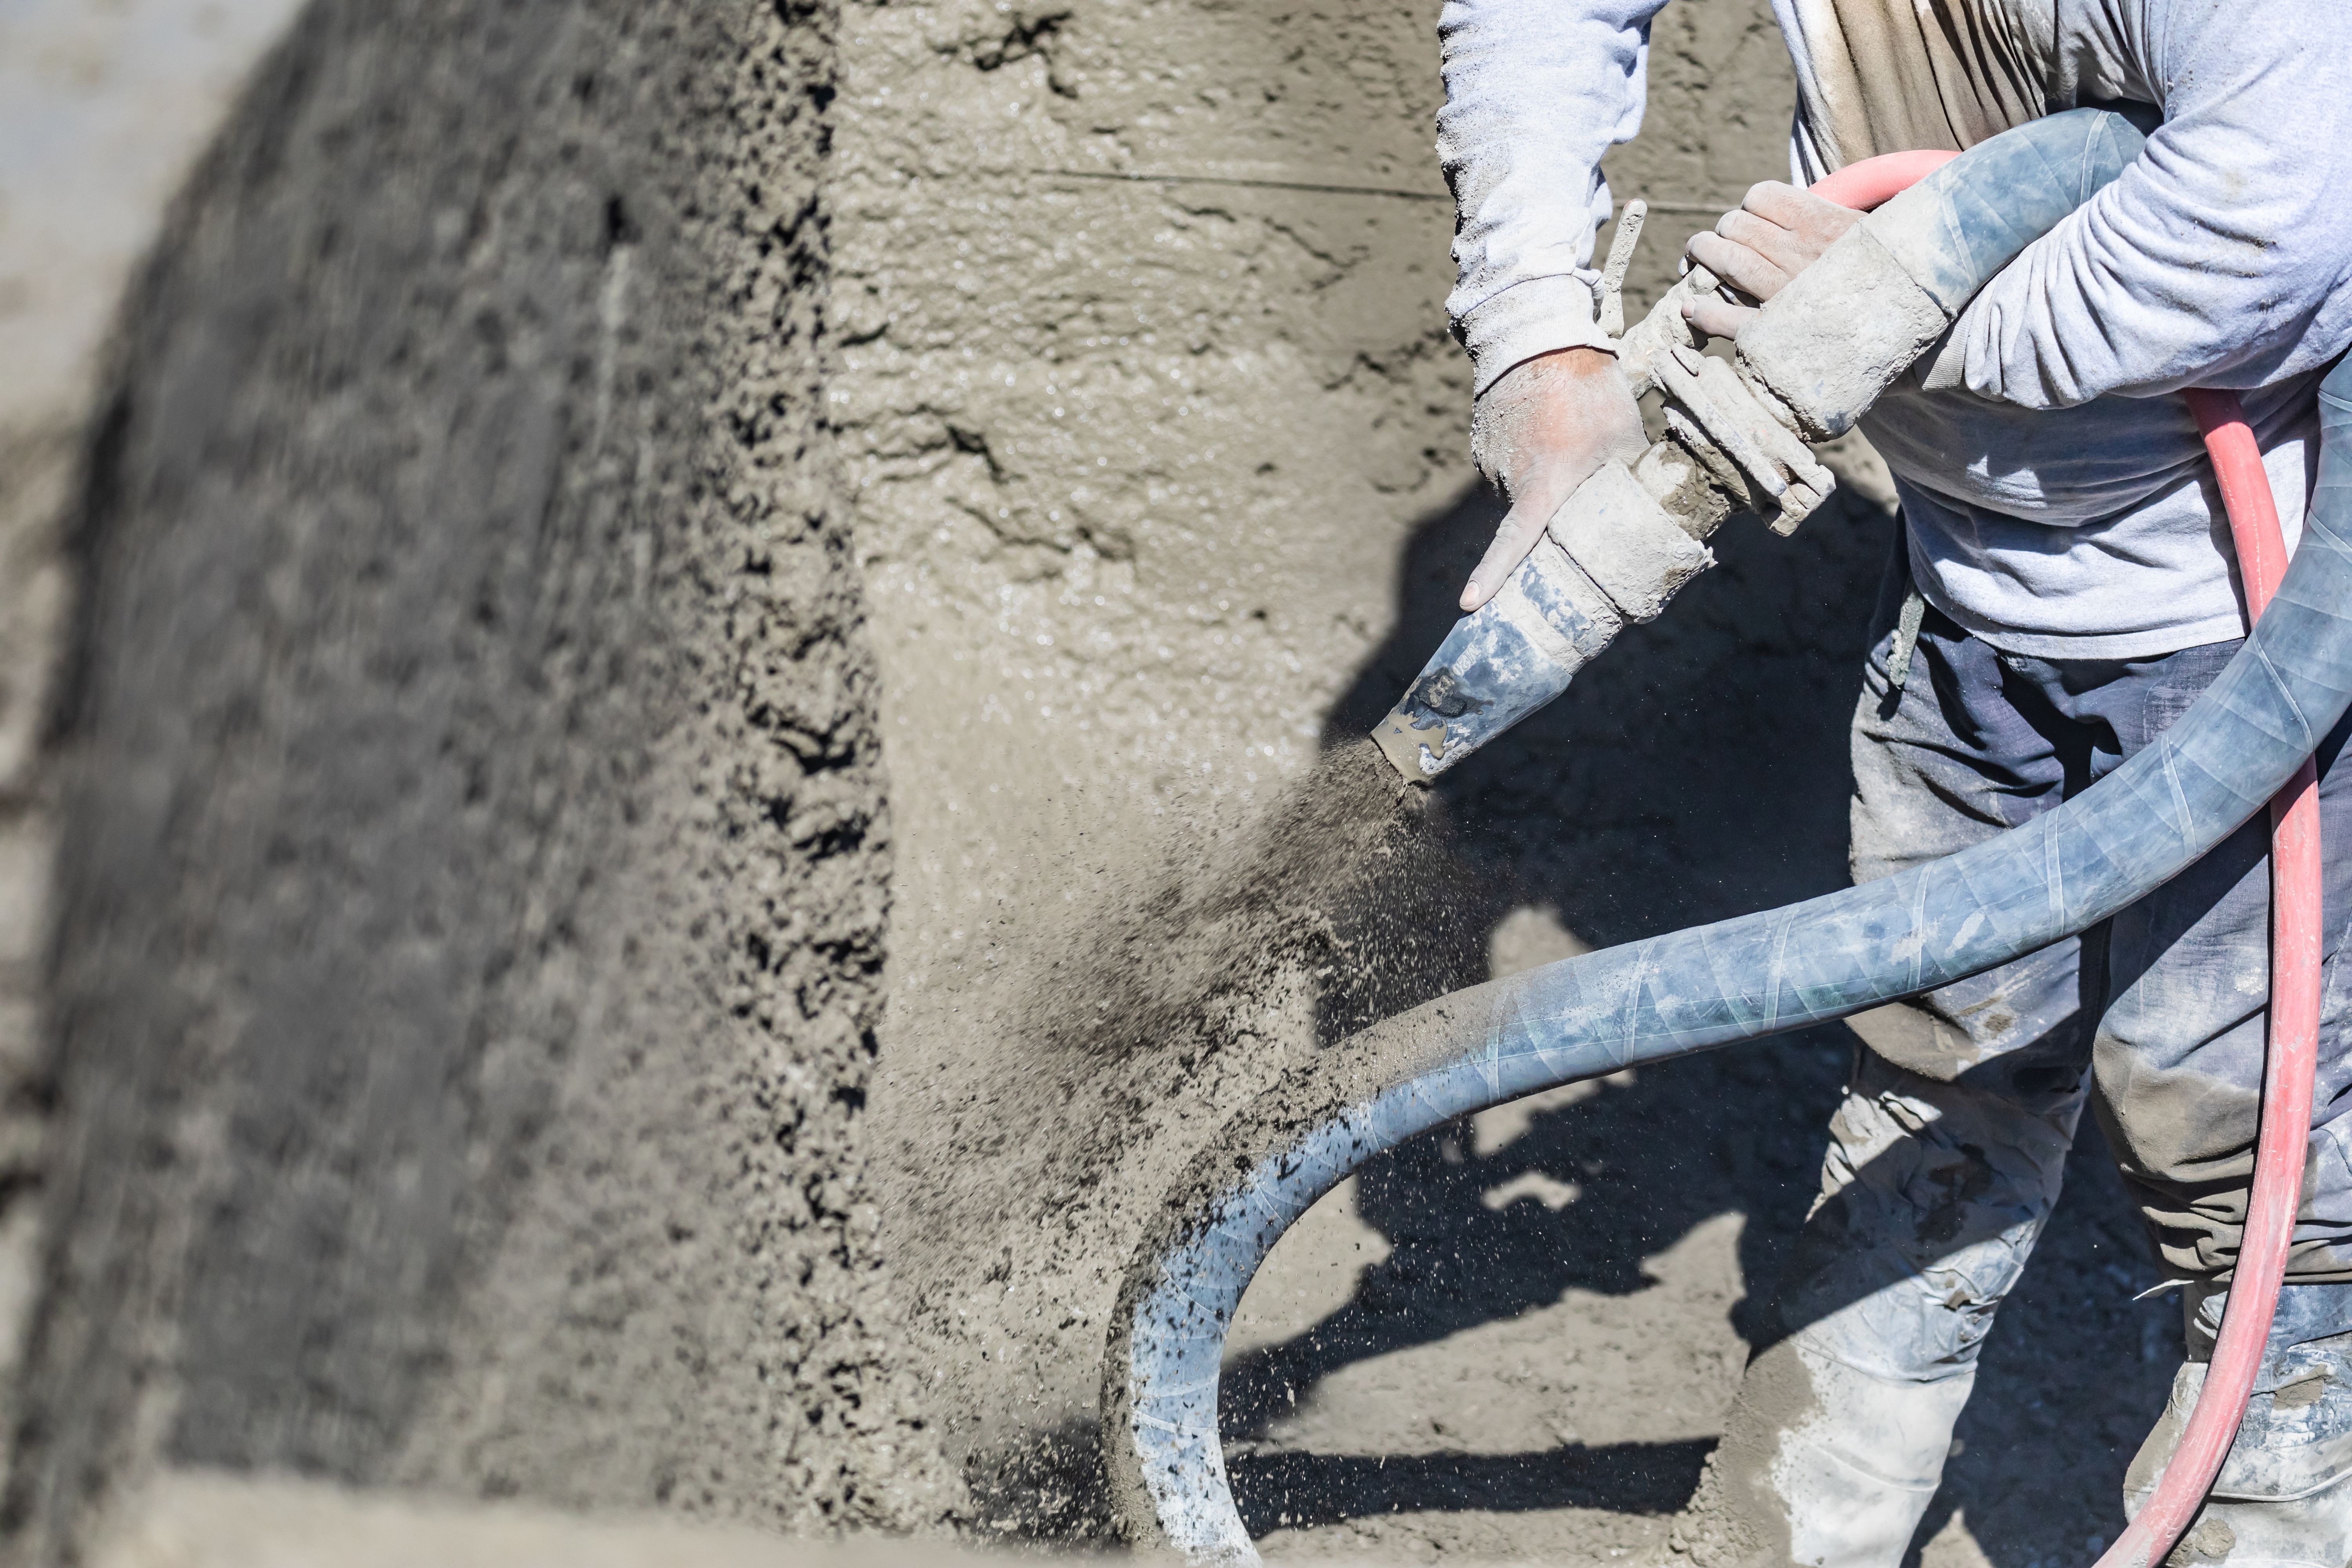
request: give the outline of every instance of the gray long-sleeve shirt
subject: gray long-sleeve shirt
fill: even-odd
[[[2352,8],[2316,0],[1772,0],[1798,71],[1791,170],[1801,183],[1874,153],[1926,146],[1964,147],[2042,113],[2107,100],[2153,104],[2163,119],[2136,165],[2009,267],[1969,306],[1944,353],[1966,390],[1931,392],[1906,381],[1864,423],[1895,471],[1911,531],[1915,574],[1931,603],[1999,647],[2051,658],[2139,658],[2238,636],[2243,628],[2219,508],[2193,421],[2173,392],[2193,384],[2242,389],[2292,539],[2315,461],[2315,382],[2352,337]],[[1612,204],[1596,167],[1609,145],[1632,138],[1642,120],[1649,23],[1664,0],[1446,0],[1440,24],[1447,100],[1439,121],[1439,151],[1456,197],[1458,285],[1448,303],[1483,388],[1512,365],[1542,352],[1602,341],[1594,321],[1593,235]]]

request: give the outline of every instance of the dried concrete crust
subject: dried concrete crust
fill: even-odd
[[[861,1115],[876,1041],[888,848],[868,657],[822,399],[833,14],[824,5],[320,0],[263,69],[124,310],[114,389],[89,452],[71,542],[84,585],[51,752],[62,780],[46,1289],[30,1344],[6,1519],[24,1561],[63,1561],[108,1496],[156,1463],[253,1467],[606,1506],[664,1506],[782,1526],[919,1525],[953,1510],[956,1494],[887,1349],[894,1316],[862,1180]]]

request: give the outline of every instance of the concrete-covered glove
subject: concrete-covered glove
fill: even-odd
[[[1752,185],[1739,207],[1725,215],[1711,231],[1693,236],[1685,248],[1687,257],[1759,303],[1769,300],[1859,221],[1863,214],[1778,181]],[[1709,296],[1692,300],[1684,310],[1685,319],[1705,335],[1736,339],[1741,327],[1757,314],[1755,309]]]
[[[1474,406],[1471,451],[1475,464],[1510,506],[1492,542],[1475,570],[1459,601],[1465,612],[1476,610],[1497,592],[1540,537],[1554,510],[1610,458],[1632,462],[1647,445],[1642,419],[1630,385],[1612,354],[1594,348],[1574,348],[1538,356],[1512,367],[1478,396]]]

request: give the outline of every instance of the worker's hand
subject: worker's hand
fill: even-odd
[[[1539,539],[1553,511],[1611,458],[1631,462],[1647,445],[1642,420],[1630,385],[1613,355],[1597,348],[1573,348],[1538,356],[1511,368],[1475,400],[1472,431],[1473,459],[1510,507],[1461,595],[1464,611],[1476,610],[1496,593]]]
[[[1760,302],[1768,300],[1863,218],[1863,214],[1778,181],[1752,185],[1739,207],[1725,215],[1711,231],[1691,237],[1685,254],[1735,289]],[[1695,329],[1711,337],[1737,338],[1738,331],[1758,313],[1754,308],[1732,304],[1713,294],[1685,303],[1684,316]]]

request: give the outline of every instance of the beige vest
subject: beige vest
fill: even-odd
[[[2054,47],[2053,0],[1775,0],[1798,67],[1801,105],[1798,144],[1812,178],[1878,153],[1921,149],[1963,149],[2050,111],[2048,58]]]

